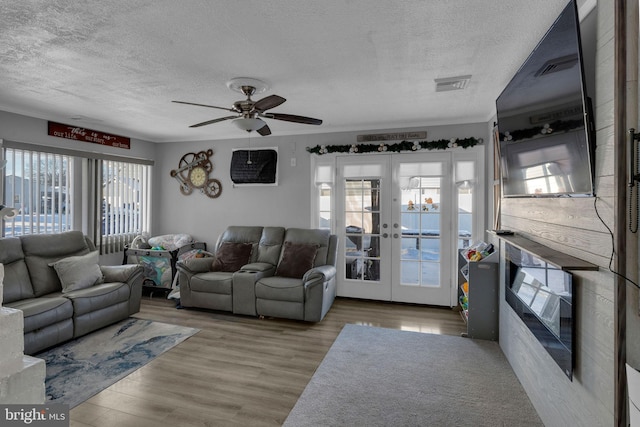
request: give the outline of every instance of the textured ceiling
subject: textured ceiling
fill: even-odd
[[[79,1],[55,0],[0,0],[0,74],[0,110],[71,124],[155,142],[222,139],[247,136],[229,121],[191,129],[192,124],[230,115],[221,110],[171,103],[175,100],[229,107],[244,96],[228,89],[225,82],[234,77],[250,77],[264,80],[271,88],[253,99],[275,94],[288,100],[271,111],[324,119],[320,127],[268,119],[273,135],[395,128],[490,121],[498,95],[565,5],[567,0],[505,0],[485,2],[474,0],[441,1],[301,0],[256,1],[166,0]],[[434,79],[472,75],[466,89],[436,93]],[[595,0],[580,0],[582,10]]]

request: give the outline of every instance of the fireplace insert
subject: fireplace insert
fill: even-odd
[[[559,268],[532,254],[505,242],[505,296],[506,300],[537,339],[560,367],[570,380],[572,378],[575,357],[574,349],[575,341],[575,308],[572,281],[572,274]]]

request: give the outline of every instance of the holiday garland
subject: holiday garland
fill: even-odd
[[[441,150],[457,147],[468,148],[483,143],[482,138],[477,138],[471,137],[469,138],[459,139],[455,138],[432,141],[408,141],[404,140],[400,142],[391,144],[384,143],[376,144],[327,145],[318,145],[314,147],[306,147],[307,152],[320,155],[330,153],[357,153],[390,152],[415,151],[423,149],[432,150],[436,149]]]
[[[571,131],[572,130],[584,127],[584,121],[579,119],[577,120],[564,120],[566,121],[559,120],[539,126],[520,130],[508,131],[499,134],[500,141],[513,142],[524,139],[529,139],[541,135],[546,135],[555,132]]]

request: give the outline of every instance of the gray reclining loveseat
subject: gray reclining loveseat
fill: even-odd
[[[42,350],[73,338],[78,337],[128,317],[139,311],[142,288],[142,266],[136,265],[100,266],[95,246],[81,231],[71,231],[62,233],[0,238],[0,264],[4,265],[5,274],[3,286],[3,305],[24,311],[24,353],[32,355]]]
[[[337,237],[327,230],[252,226],[230,226],[218,239],[214,249],[216,256],[212,258],[194,258],[178,262],[178,269],[180,289],[180,304],[184,307],[192,307],[228,311],[238,314],[276,317],[316,322],[322,320],[333,303],[336,293],[336,273]]]

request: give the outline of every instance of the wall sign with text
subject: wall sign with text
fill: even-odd
[[[89,129],[54,122],[48,121],[48,135],[67,139],[93,143],[126,149],[130,149],[130,138],[106,133]]]

